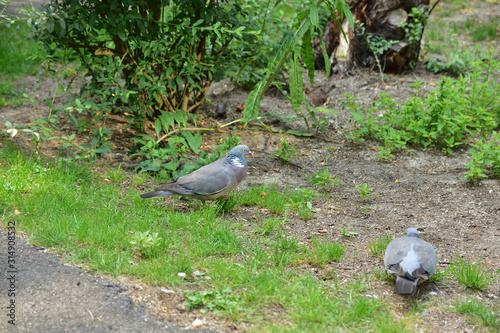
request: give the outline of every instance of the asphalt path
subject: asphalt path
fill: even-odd
[[[127,287],[108,280],[89,275],[78,268],[61,263],[58,257],[49,253],[45,249],[31,245],[19,238],[10,236],[4,232],[0,232],[0,332],[104,332],[210,332],[203,329],[181,329],[169,323],[157,320],[148,314],[145,307],[135,305],[129,297],[123,294]]]

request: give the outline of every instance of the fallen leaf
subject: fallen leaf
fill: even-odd
[[[244,109],[244,104],[241,104],[236,107],[236,111],[242,112]]]
[[[14,214],[16,215],[20,215],[22,213],[16,209],[15,208]]]
[[[261,197],[263,197],[267,196],[267,193],[263,191],[261,193]]]
[[[328,230],[326,229],[321,229],[317,231],[320,233],[328,233]]]
[[[373,146],[368,149],[375,151],[379,151],[379,148],[374,146]]]

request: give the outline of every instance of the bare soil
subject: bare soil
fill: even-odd
[[[322,72],[317,72],[314,88],[308,87],[310,92],[322,88],[326,107],[337,110],[336,115],[329,115],[330,123],[325,134],[319,133],[309,138],[274,133],[261,128],[244,130],[233,127],[224,132],[213,132],[205,134],[202,149],[208,149],[226,135],[236,135],[257,154],[249,160],[249,173],[238,189],[261,184],[275,184],[280,189],[314,188],[307,177],[327,167],[330,174],[340,179],[340,184],[329,191],[327,196],[313,200],[315,218],[307,221],[292,215],[285,229],[288,235],[299,237],[306,244],[314,237],[336,241],[348,246],[339,263],[333,263],[322,269],[306,265],[301,268],[319,279],[330,279],[326,276],[334,269],[339,282],[359,277],[383,267],[382,259],[370,255],[368,243],[389,232],[399,236],[409,227],[416,227],[423,239],[435,246],[439,262],[438,270],[443,271],[459,256],[474,263],[482,257],[483,269],[500,270],[500,181],[496,179],[483,180],[478,186],[471,186],[464,178],[465,165],[469,160],[467,146],[447,156],[437,149],[416,147],[413,153],[402,153],[390,162],[378,161],[378,142],[367,142],[356,145],[344,138],[351,128],[349,111],[341,109],[344,93],[356,96],[363,105],[370,105],[380,92],[388,93],[398,100],[406,100],[414,94],[411,84],[418,79],[428,91],[435,87],[441,76],[430,73],[420,64],[415,71],[401,75],[386,75],[389,83],[383,84],[377,71],[357,70],[345,76],[334,74],[327,79]],[[493,306],[500,307],[500,286],[498,282],[489,286],[486,293],[466,291],[454,278],[450,277],[439,283],[428,283],[421,286],[419,295],[411,298],[393,294],[393,283],[375,278],[369,287],[370,295],[398,304],[393,316],[400,318],[409,311],[414,301],[430,301],[422,312],[417,312],[412,329],[416,331],[473,332],[483,329],[468,322],[468,318],[453,311],[453,302],[461,297],[467,296],[484,300]],[[190,327],[195,318],[203,319],[205,328],[220,331],[245,331],[252,323],[238,323],[193,311],[188,313],[183,305],[182,290],[175,290],[162,286],[151,286],[131,278],[119,278],[119,283],[128,286],[124,292],[138,304],[145,305],[149,313],[161,321],[165,320],[181,327]],[[228,79],[213,85],[208,96],[212,102],[204,106],[199,115],[201,125],[223,124],[242,116],[237,107],[245,102],[248,92],[239,90]],[[38,102],[18,107],[0,109],[0,124],[4,119],[21,124],[29,124],[34,120],[48,115],[49,110],[43,100],[52,97],[56,82],[50,79],[40,82],[35,78],[26,78],[19,82]],[[109,115],[106,126],[113,131],[114,152],[100,161],[105,165],[120,165],[133,168],[139,161],[129,159],[130,138],[135,134],[132,129],[124,129],[126,122],[118,115]],[[295,114],[288,101],[277,93],[270,91],[262,102],[261,113]],[[480,2],[471,13],[458,14],[451,20],[465,20],[467,15],[474,15],[485,20],[493,13],[500,13],[500,4]],[[299,153],[287,165],[270,156],[280,145],[280,137],[284,137]],[[255,222],[251,217],[256,211],[256,207],[238,207],[231,218],[244,223],[250,233]],[[276,130],[295,129],[308,132],[304,122],[283,123],[271,121],[267,124]],[[374,189],[369,199],[358,198],[355,186],[365,183]],[[42,143],[42,153],[53,157],[60,151],[57,142]],[[215,120],[212,116],[218,104],[225,104],[227,113],[223,118]],[[341,227],[356,232],[358,236],[346,237],[340,232]],[[70,123],[64,123],[62,127],[65,134],[74,131]],[[61,104],[73,91],[55,98],[56,103]],[[280,309],[269,309],[269,317],[278,318]],[[146,183],[143,190],[149,190],[154,185]],[[496,50],[500,49],[498,41],[492,41]],[[263,219],[267,212],[260,211]]]

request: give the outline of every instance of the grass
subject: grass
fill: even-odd
[[[228,220],[218,204],[209,204],[185,211],[177,211],[162,200],[142,200],[138,195],[141,191],[132,183],[126,190],[107,178],[124,179],[119,171],[95,175],[87,166],[67,160],[45,160],[19,152],[15,147],[0,142],[0,208],[2,225],[6,226],[8,221],[15,220],[18,231],[29,235],[32,243],[46,247],[52,247],[73,263],[83,263],[88,270],[116,276],[125,275],[136,277],[148,283],[190,290],[185,294],[189,307],[205,311],[216,311],[217,315],[237,321],[257,322],[255,331],[280,331],[313,332],[346,328],[352,331],[386,331],[405,330],[406,324],[390,316],[392,304],[366,296],[367,283],[361,278],[332,284],[317,278],[303,265],[324,267],[341,259],[346,246],[327,240],[315,239],[309,244],[303,244],[298,239],[286,234],[287,217],[279,214],[299,212],[296,203],[314,200],[315,192],[297,190],[279,194],[269,187],[257,187],[241,193],[236,200],[250,206],[276,211],[275,216],[266,219],[267,228],[257,226],[258,233],[244,233],[244,227],[236,221]],[[276,307],[284,309],[275,319],[269,310]],[[253,196],[266,191],[267,195]],[[280,200],[286,203],[278,205]]]
[[[454,261],[450,267],[451,271],[455,278],[467,288],[476,289],[481,291],[485,291],[486,287],[491,284],[495,282],[500,274],[500,270],[494,272],[490,270],[486,271],[483,271],[481,265],[481,258],[474,264],[470,263],[467,259],[467,262],[458,255],[457,256],[457,260]]]
[[[392,234],[385,234],[381,236],[380,236],[377,240],[369,242],[369,248],[372,255],[381,258],[383,258],[385,254],[385,251],[389,243],[391,242],[392,238]]]
[[[472,299],[465,299],[457,300],[454,305],[457,312],[464,314],[466,314],[472,318],[471,323],[476,324],[478,323],[487,327],[498,330],[500,327],[500,308],[492,308],[484,301],[477,301],[471,298]]]
[[[35,41],[27,38],[29,29],[26,23],[20,23],[18,26],[12,25],[8,27],[4,25],[0,26],[0,106],[10,105],[15,106],[21,105],[27,101],[16,85],[16,80],[27,75],[34,74],[40,69],[41,61],[39,56],[46,51],[41,50]]]

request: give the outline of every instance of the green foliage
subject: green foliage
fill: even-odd
[[[142,232],[134,232],[132,238],[129,242],[132,245],[136,248],[136,250],[140,252],[143,257],[147,258],[151,258],[158,255],[157,249],[163,241],[161,237],[159,237],[157,232],[150,233],[149,229],[148,231]]]
[[[262,235],[269,235],[273,233],[280,228],[286,224],[287,220],[286,218],[284,219],[276,217],[272,217],[268,218],[263,221],[259,213],[257,223],[255,226],[256,233],[257,232]]]
[[[298,216],[306,220],[314,218],[313,212],[314,213],[312,202],[319,195],[313,190],[303,189],[299,188],[291,192],[286,191],[284,192],[268,185],[263,185],[261,186],[254,186],[247,192],[241,195],[239,201],[241,205],[252,206],[257,206],[260,208],[268,208],[272,213],[281,215],[290,211],[293,212],[297,212]]]
[[[350,227],[346,227],[348,228],[339,228],[340,233],[344,236],[347,237],[353,237],[359,235],[359,233],[351,231],[348,231],[352,228]]]
[[[159,176],[166,179],[176,178],[189,173],[203,166],[211,163],[224,156],[226,152],[238,145],[241,141],[240,137],[226,137],[225,140],[221,139],[219,146],[214,145],[214,151],[210,154],[201,150],[199,159],[193,163],[185,163],[182,167],[182,163],[189,161],[187,154],[189,145],[188,141],[181,136],[174,136],[170,139],[165,147],[161,147],[159,143],[150,136],[144,134],[139,138],[133,138],[139,145],[139,150],[130,157],[141,157],[145,159],[136,166],[136,170],[158,172]]]
[[[316,238],[313,238],[312,243],[312,250],[310,259],[312,265],[317,265],[321,267],[328,263],[333,262],[338,262],[340,259],[344,251],[347,247],[335,242],[325,241],[320,241]]]
[[[325,190],[328,191],[333,187],[337,186],[340,182],[341,181],[337,178],[329,175],[329,171],[326,167],[321,171],[315,172],[312,176],[308,177],[309,181],[315,185],[324,187]]]
[[[27,37],[29,33],[29,29],[26,22],[13,22],[12,24],[6,25],[0,25],[0,107],[6,105],[17,106],[28,102],[29,98],[27,94],[23,94],[18,86],[17,79],[25,75],[35,74],[40,68],[40,58],[45,55],[44,50],[39,48],[35,41]]]
[[[426,26],[429,15],[423,8],[419,8],[413,7],[411,12],[408,16],[408,20],[400,25],[405,31],[405,36],[408,40],[409,44],[409,51],[412,55],[408,64],[408,67],[415,68],[418,59],[420,48],[420,43],[425,26]]]
[[[477,301],[472,298],[467,298],[465,299],[457,300],[454,304],[456,311],[460,313],[469,315],[473,318],[472,322],[482,324],[488,326],[493,329],[500,329],[500,309],[497,307],[492,308],[487,305],[485,301],[481,300]]]
[[[276,152],[270,155],[272,157],[276,156],[284,163],[288,163],[291,158],[297,155],[298,155],[295,148],[287,142],[285,138],[282,137],[280,141],[281,143],[281,148],[277,149]]]
[[[367,199],[371,198],[370,192],[373,191],[373,188],[368,188],[368,187],[367,183],[362,183],[364,184],[360,186],[358,185],[355,186],[356,190],[356,191],[360,192],[358,194],[359,197],[363,199]]]
[[[359,35],[365,36],[366,41],[368,49],[375,57],[376,62],[378,68],[380,72],[381,78],[383,81],[383,70],[382,65],[380,61],[380,57],[384,55],[386,51],[390,49],[392,45],[398,42],[397,40],[387,40],[385,37],[376,35],[371,33],[366,33],[366,31],[363,23],[360,23],[356,26],[359,30]]]
[[[223,310],[228,310],[232,307],[236,307],[241,306],[242,301],[242,297],[234,293],[229,287],[221,291],[214,290],[198,291],[192,291],[186,290],[183,295],[187,300],[184,304],[190,311],[200,308],[200,313],[205,314],[209,311],[217,312]]]
[[[262,97],[266,90],[273,82],[281,70],[290,59],[289,67],[290,81],[290,100],[295,111],[298,113],[301,105],[305,100],[303,95],[302,76],[303,69],[302,64],[297,60],[301,55],[308,72],[310,82],[313,82],[314,74],[314,63],[311,59],[311,36],[316,32],[322,33],[323,26],[319,24],[318,8],[320,4],[324,4],[331,13],[331,14],[339,17],[341,22],[345,18],[349,21],[350,25],[354,27],[354,21],[352,15],[346,2],[342,0],[330,0],[328,1],[316,1],[308,3],[308,7],[301,12],[297,14],[295,23],[292,29],[285,32],[281,40],[276,46],[270,56],[262,79],[249,94],[245,103],[244,116],[243,121],[249,121],[257,118]],[[324,62],[328,64],[329,60]]]
[[[499,26],[497,22],[492,22],[490,23],[486,23],[479,26],[473,31],[471,38],[473,42],[483,41],[484,40],[488,38],[494,41],[497,37],[497,31]]]
[[[491,270],[483,271],[481,265],[481,258],[475,264],[471,264],[469,261],[465,261],[457,254],[457,259],[451,264],[450,268],[452,273],[458,281],[468,288],[484,291],[487,286],[495,282],[500,274],[500,269],[495,272]]]
[[[386,249],[389,243],[391,242],[392,238],[392,234],[385,234],[381,236],[375,241],[370,241],[369,244],[369,248],[372,255],[378,257],[383,258]]]
[[[491,169],[491,173],[496,177],[500,177],[500,132],[492,131],[491,137],[488,141],[481,139],[475,144],[470,145],[474,148],[470,150],[472,161],[468,162],[466,166],[469,170],[465,172],[465,177],[473,183],[477,183],[480,179],[488,177],[487,173],[488,173],[487,169]]]
[[[416,96],[405,102],[397,102],[386,94],[380,94],[380,99],[374,101],[373,106],[364,112],[351,96],[347,96],[344,107],[349,107],[353,112],[351,120],[359,126],[347,137],[357,141],[362,141],[366,138],[371,138],[384,143],[380,148],[379,159],[395,158],[394,152],[398,150],[411,150],[408,145],[436,146],[442,148],[443,152],[448,153],[468,142],[471,138],[477,135],[483,138],[488,138],[494,129],[498,128],[500,121],[500,98],[496,92],[499,88],[498,73],[500,62],[491,56],[487,61],[479,61],[474,64],[474,70],[466,76],[462,76],[458,79],[443,77],[439,83],[439,87],[433,90],[425,98],[420,91],[421,83],[417,81],[414,86],[416,91]]]
[[[190,1],[172,1],[167,4],[160,1],[140,1],[130,0],[125,2],[115,1],[110,5],[93,2],[70,1],[60,4],[55,2],[43,7],[42,12],[32,12],[30,22],[39,41],[49,49],[52,44],[73,50],[81,65],[80,70],[90,76],[90,81],[82,90],[83,98],[99,97],[100,107],[111,108],[118,100],[129,105],[120,111],[134,114],[135,121],[145,117],[156,119],[160,114],[160,110],[174,112],[179,109],[189,112],[198,107],[202,101],[209,85],[232,62],[231,53],[225,52],[232,40],[240,38],[246,27],[239,22],[246,22],[248,13],[242,11],[238,5],[224,6],[218,2]],[[137,95],[134,99],[126,98],[131,91]],[[124,75],[124,83],[119,79]]]

